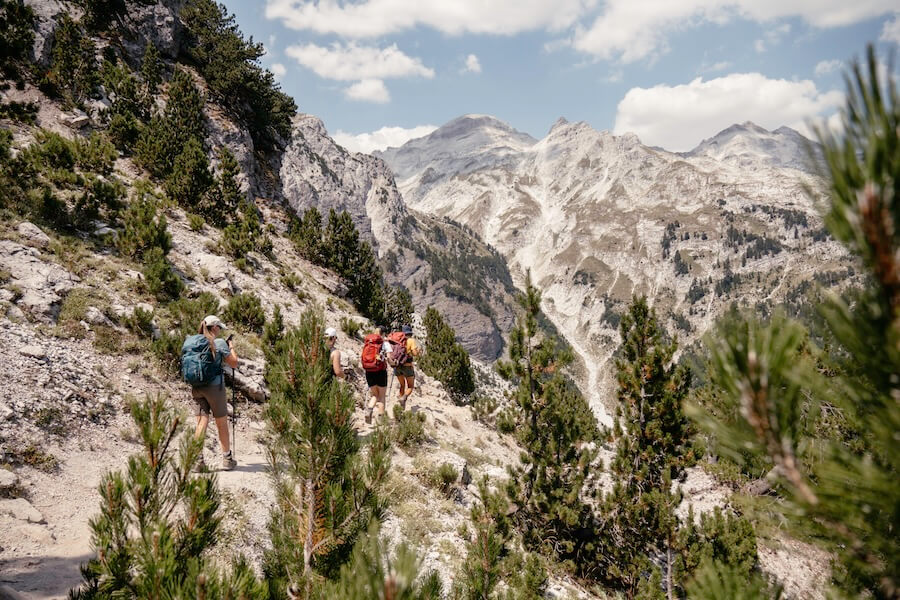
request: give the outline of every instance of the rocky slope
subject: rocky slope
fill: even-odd
[[[611,357],[618,344],[618,314],[633,294],[647,294],[684,346],[695,341],[733,301],[763,313],[786,301],[794,311],[800,310],[814,277],[829,284],[846,279],[854,273],[841,247],[824,234],[813,201],[823,193],[823,182],[809,172],[803,137],[785,127],[771,133],[751,124],[733,126],[684,156],[647,147],[633,134],[619,136],[560,119],[543,139],[529,145],[522,135],[484,116],[465,116],[399,149],[390,149],[380,155],[397,174],[401,193],[412,208],[466,224],[507,258],[515,280],[521,282],[527,269],[544,293],[547,313],[584,361],[582,381],[601,419],[607,423],[613,388]],[[442,150],[447,144],[464,152],[461,159],[450,159]]]
[[[292,138],[280,161],[281,198],[298,214],[313,206],[327,216],[329,209],[345,210],[351,215],[361,235],[375,246],[384,265],[387,279],[394,284],[404,285],[411,293],[415,304],[434,307],[441,311],[456,331],[460,341],[472,355],[485,360],[498,358],[503,346],[503,335],[510,329],[514,316],[514,290],[504,260],[490,260],[494,252],[470,232],[440,219],[436,220],[409,210],[396,187],[393,175],[383,161],[368,155],[348,152],[329,137],[321,120],[311,115],[300,115],[294,120]],[[440,264],[447,268],[435,268]]]

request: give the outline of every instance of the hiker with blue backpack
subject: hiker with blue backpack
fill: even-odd
[[[226,327],[218,317],[210,315],[204,318],[200,325],[198,334],[188,336],[182,347],[182,360],[181,369],[183,379],[192,386],[192,397],[196,404],[197,424],[194,437],[201,438],[205,435],[211,413],[215,421],[223,454],[222,470],[232,470],[236,465],[230,446],[226,392],[224,383],[223,362],[234,370],[238,365],[238,358],[230,337],[226,341],[218,337]],[[201,455],[198,468],[204,470],[205,464]]]

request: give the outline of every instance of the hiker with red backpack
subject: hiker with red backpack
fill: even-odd
[[[387,389],[388,364],[386,358],[391,351],[390,345],[382,336],[383,328],[378,327],[375,331],[364,338],[361,361],[365,374],[370,393],[370,398],[366,409],[365,420],[367,424],[372,422],[373,413],[377,407],[379,417],[385,413],[385,400]]]
[[[211,413],[215,421],[223,454],[222,470],[230,470],[237,466],[231,452],[227,418],[227,401],[224,383],[223,362],[234,370],[238,365],[238,359],[230,335],[227,341],[217,337],[227,326],[213,314],[204,318],[200,325],[198,334],[188,336],[182,346],[181,374],[184,380],[192,386],[192,397],[196,404],[197,425],[194,436],[200,439],[205,435]],[[199,470],[205,470],[205,464],[201,455],[198,466]]]
[[[401,330],[391,333],[388,338],[392,345],[392,350],[388,357],[388,363],[392,366],[399,385],[398,398],[401,408],[405,410],[408,398],[413,392],[415,376],[414,359],[420,355],[421,351],[413,336],[413,331],[410,325],[404,325]]]

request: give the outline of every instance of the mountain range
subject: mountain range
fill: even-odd
[[[683,348],[695,343],[733,303],[765,315],[781,304],[794,314],[802,312],[817,281],[829,286],[851,279],[855,272],[842,247],[826,235],[815,203],[825,197],[826,187],[818,172],[816,145],[789,127],[768,131],[750,122],[732,126],[683,154],[646,146],[633,134],[615,135],[560,118],[539,141],[490,116],[465,114],[426,136],[376,154],[392,168],[404,201],[413,210],[458,222],[469,228],[506,258],[514,281],[521,287],[527,272],[543,293],[545,312],[581,359],[580,381],[602,421],[609,423],[615,386],[612,360],[619,343],[618,319],[633,294],[646,294]]]

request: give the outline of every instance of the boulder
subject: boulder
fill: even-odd
[[[50,245],[51,239],[39,228],[26,220],[18,225],[17,230],[18,233],[28,245],[39,248],[45,248]]]
[[[11,284],[20,288],[23,294],[16,304],[33,315],[36,319],[51,323],[55,322],[62,296],[66,294],[80,281],[78,277],[59,265],[41,260],[38,250],[7,240],[0,240],[0,268],[11,273]]]
[[[86,126],[90,123],[90,117],[82,111],[76,109],[70,112],[65,112],[60,114],[59,121],[62,124],[73,129],[80,129]]]
[[[40,512],[32,506],[30,502],[23,498],[16,498],[14,499],[4,499],[0,500],[0,513],[10,514],[16,519],[33,523],[44,523],[44,518]]]
[[[7,492],[16,488],[19,483],[19,477],[14,472],[1,468],[0,469],[0,496]]]
[[[42,359],[46,358],[46,351],[41,347],[37,345],[32,344],[21,347],[19,350],[19,353],[26,356],[38,359]]]
[[[85,312],[85,321],[91,325],[100,325],[111,326],[112,324],[105,314],[97,308],[93,306],[88,306]]]

